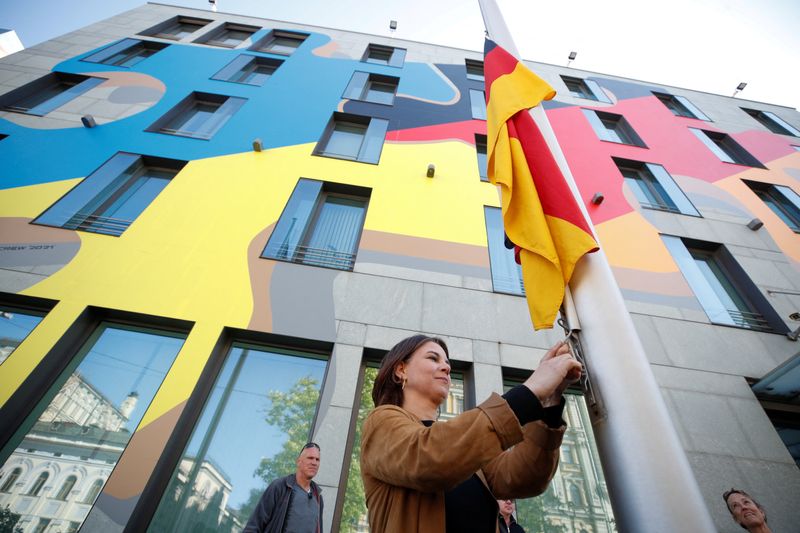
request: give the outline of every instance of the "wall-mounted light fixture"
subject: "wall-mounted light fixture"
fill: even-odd
[[[740,91],[744,90],[747,85],[747,83],[746,82],[742,82],[738,84],[735,91],[732,96],[732,97],[736,97],[736,96]]]
[[[92,115],[88,115],[81,116],[81,121],[86,128],[92,128],[98,125]]]
[[[433,178],[435,173],[435,165],[431,163],[431,164],[428,165],[427,170],[426,176],[429,178]]]
[[[592,204],[596,205],[600,205],[604,200],[604,194],[600,192],[596,192],[593,196],[591,200]]]
[[[763,226],[763,222],[759,219],[757,218],[753,218],[747,223],[747,227],[753,231],[757,231],[759,229]]]
[[[397,28],[398,24],[396,20],[390,20],[389,27],[391,31],[395,31]]]
[[[568,62],[566,66],[569,67],[570,63],[576,59],[577,53],[576,51],[571,51],[569,54],[568,58]]]
[[[263,150],[263,146],[262,142],[260,138],[256,138],[258,139],[253,140],[252,144],[254,152],[260,152]]]

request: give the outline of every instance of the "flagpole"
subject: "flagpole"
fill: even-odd
[[[715,528],[650,366],[608,262],[602,248],[578,262],[570,284],[574,306],[580,326],[580,338],[593,388],[603,405],[603,414],[593,417],[594,430],[618,530],[622,532],[673,533],[679,531],[714,533]],[[572,175],[542,106],[537,106],[531,112],[588,223],[597,237]],[[519,54],[495,0],[479,0],[486,30],[493,41],[519,59]]]

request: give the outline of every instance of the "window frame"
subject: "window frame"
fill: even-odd
[[[479,134],[475,134],[475,145],[479,177],[481,182],[491,183],[488,176],[488,143],[486,135]],[[481,161],[481,154],[483,154],[483,164]]]
[[[648,147],[623,115],[593,109],[581,108],[584,115],[599,139],[602,141],[643,148],[648,148]],[[614,127],[609,127],[610,123]]]
[[[800,196],[790,187],[783,185],[760,182],[744,179],[742,180],[761,201],[785,224],[796,233],[800,233]],[[772,201],[768,201],[764,197],[765,196]]]
[[[227,21],[194,40],[194,43],[223,48],[234,49],[240,46],[253,36],[257,32],[261,30],[260,26],[247,25],[228,22]],[[220,38],[232,32],[241,32],[248,35],[234,44],[227,43]]]
[[[708,318],[711,324],[734,327],[767,333],[786,334],[788,328],[757,287],[724,245],[677,236],[661,234],[662,240]],[[728,292],[729,297],[733,302],[738,298],[745,308],[728,309],[707,277],[698,265],[698,261],[709,262],[710,268],[718,283],[726,292],[731,289],[733,293]]]
[[[388,130],[389,121],[386,119],[337,111],[333,113],[317,143],[312,151],[312,155],[368,164],[379,164],[382,151]],[[353,125],[363,129],[363,133],[359,148],[355,155],[345,154],[336,154],[326,150],[336,130],[336,126],[341,125]],[[380,138],[380,147],[376,148],[372,143],[376,142]]]
[[[181,15],[180,14],[138,33],[140,35],[175,41],[180,41],[187,39],[212,22],[213,20]],[[167,30],[177,29],[179,30],[182,24],[196,26],[194,30],[180,37],[177,32],[173,34]]]
[[[723,163],[760,168],[767,168],[728,134],[704,129],[690,127],[689,129],[697,139]]]
[[[239,109],[247,102],[247,98],[218,94],[193,91],[174,106],[144,131],[199,140],[208,141],[234,117]],[[169,126],[183,119],[183,126],[192,120],[199,105],[215,105],[216,107],[209,117],[193,130],[177,130]]]
[[[247,49],[251,51],[282,56],[287,57],[291,56],[299,50],[310,36],[310,34],[303,32],[279,29],[273,29]],[[283,51],[272,48],[281,39],[290,40],[298,44],[290,51]]]
[[[303,178],[301,177],[287,201],[263,250],[260,254],[260,258],[302,265],[345,271],[352,271],[355,265],[363,233],[371,195],[371,189],[351,185]],[[322,264],[318,262],[306,262],[305,252],[300,248],[307,248],[328,198],[338,198],[363,202],[363,209],[358,232],[354,240],[352,251],[339,253],[348,253],[352,256],[347,267]],[[296,243],[292,245],[292,252],[290,256],[280,258],[276,252],[280,247],[276,246],[272,239],[281,239],[286,240],[292,230],[293,223],[287,228],[288,218],[294,216],[304,196],[313,193],[313,204],[307,214],[300,219],[303,225]]]
[[[30,223],[34,224],[119,237],[137,220],[157,197],[161,191],[124,227],[118,222],[111,220],[99,223],[107,224],[106,231],[98,231],[104,227],[94,228],[90,225],[98,221],[90,221],[86,227],[82,227],[90,217],[101,217],[97,213],[108,208],[134,186],[138,180],[149,170],[173,172],[170,182],[183,168],[188,162],[126,152],[117,152],[80,182],[69,190]],[[75,226],[79,210],[73,213],[60,224],[43,221],[44,217],[58,215],[57,209],[60,203],[74,199],[69,196],[77,197],[79,204],[86,200],[80,209],[84,208],[116,184],[114,191]],[[136,171],[120,182],[127,172],[139,164],[146,168],[142,172]],[[66,212],[72,212],[71,208]]]
[[[107,78],[55,71],[48,74],[0,96],[0,110],[10,112],[42,117],[56,110],[107,81]],[[36,102],[44,91],[54,91],[58,91],[42,100]],[[29,99],[35,99],[36,104],[22,106],[18,104]]]
[[[229,353],[235,344],[249,344],[258,345],[266,349],[307,353],[327,360],[314,417],[310,424],[312,436],[317,427],[320,408],[331,367],[330,363],[334,347],[333,342],[317,340],[225,327],[219,337],[189,397],[145,487],[130,514],[125,528],[134,531],[147,531],[171,480],[172,474],[180,461],[204,410],[205,406],[213,391],[214,386],[223,369]]]
[[[360,71],[354,71],[349,82],[342,95],[342,98],[358,101],[362,101],[387,106],[392,106],[396,97],[400,79],[399,77],[385,75]],[[393,89],[391,93],[391,98],[389,102],[384,102],[369,98],[370,89],[373,84],[391,85]]]
[[[254,86],[262,86],[267,83],[283,64],[284,60],[244,53],[239,55],[214,74],[210,79],[230,83],[235,83]],[[259,82],[232,79],[252,66],[256,67],[263,66],[271,67],[271,72],[267,75],[262,73],[263,81]],[[249,74],[253,74],[254,67]]]
[[[597,82],[588,78],[580,78],[572,76],[560,75],[562,82],[572,97],[577,98],[605,103],[612,103],[611,101]]]
[[[366,48],[360,62],[392,67],[403,68],[407,51],[406,49],[392,46],[374,43],[369,43]],[[383,60],[378,58],[372,57],[372,53],[387,54],[387,59]]]
[[[668,108],[675,116],[696,119],[706,121],[711,121],[711,119],[685,97],[678,95],[674,95],[662,92],[652,91],[652,94]]]
[[[130,68],[170,46],[169,44],[160,42],[140,39],[126,38],[92,53],[81,59],[81,61],[109,66],[114,66],[122,68]],[[107,61],[122,53],[126,54],[123,60],[119,60],[112,62]],[[140,50],[151,50],[152,53],[143,57],[136,53]],[[137,57],[142,58],[132,64],[124,64]]]
[[[483,61],[466,58],[465,61],[466,78],[469,80],[481,82],[485,82],[485,78],[484,63]]]
[[[471,116],[473,120],[478,120],[487,121],[487,108],[486,103],[485,90],[469,89]]]
[[[800,130],[787,122],[771,111],[753,109],[741,107],[742,110],[767,129],[776,134],[796,137],[800,137]]]
[[[635,190],[633,192],[642,208],[692,216],[701,217],[701,215],[684,191],[679,186],[674,179],[662,165],[620,158],[612,157],[624,181],[630,188],[639,187],[643,195],[652,197],[657,203],[643,202]],[[631,180],[636,180],[637,184],[631,184]],[[625,173],[636,174],[634,177]]]
[[[499,207],[484,205],[484,220],[486,229],[487,241],[487,253],[489,257],[490,271],[492,285],[492,289],[494,293],[525,297],[526,295],[521,267],[514,259],[514,251],[505,246],[505,233],[502,234],[503,242],[500,242],[499,235],[494,238],[490,229],[490,217],[489,212],[493,213],[492,217],[498,218],[502,227],[503,221],[501,208]],[[509,287],[516,287],[517,282],[519,286],[519,292],[510,289],[506,290],[498,287],[495,276],[495,270],[500,264],[495,265],[495,259],[501,262],[500,258],[492,253],[493,249],[502,254],[511,254],[510,264],[515,265],[515,271],[518,275],[518,280],[512,279],[508,281]]]

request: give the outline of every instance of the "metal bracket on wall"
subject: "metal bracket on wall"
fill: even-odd
[[[557,321],[564,331],[566,339],[575,358],[582,364],[583,368],[579,383],[583,392],[593,423],[607,419],[607,411],[601,397],[593,385],[591,378],[590,368],[585,357],[580,336],[581,327],[577,317],[569,288],[566,288],[564,302],[561,309],[561,316]]]

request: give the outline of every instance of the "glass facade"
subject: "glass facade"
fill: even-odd
[[[539,497],[516,500],[517,520],[525,531],[563,533],[610,533],[616,531],[615,521],[595,441],[591,429],[589,414],[582,395],[569,392],[565,394],[566,404],[563,416],[567,426],[562,445],[559,467],[547,490]],[[520,383],[508,380],[504,384],[505,391]]]
[[[11,512],[20,515],[18,524],[24,531],[39,527],[44,522],[82,522],[118,461],[183,344],[184,335],[104,323],[99,327],[0,452],[0,461],[4,475],[0,482],[0,508],[7,506]]]
[[[521,266],[515,261],[514,250],[505,247],[505,236],[501,208],[485,207],[485,215],[491,272],[494,291],[511,294],[525,295]]]
[[[294,472],[296,459],[304,444],[309,440],[327,363],[325,358],[312,354],[274,349],[262,346],[235,343],[229,352],[187,445],[181,456],[149,528],[152,532],[191,531],[238,532],[245,526],[263,492],[271,481]]]
[[[19,310],[13,307],[0,305],[0,365],[4,362],[24,340],[36,326],[40,323],[44,315],[27,310]]]

